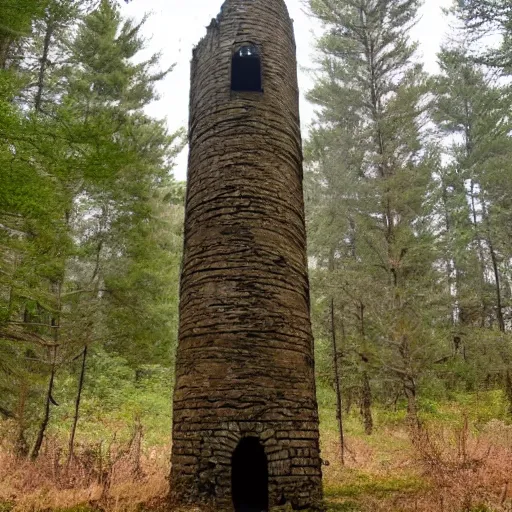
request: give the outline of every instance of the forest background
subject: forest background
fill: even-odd
[[[311,0],[308,7],[323,29],[315,45],[318,71],[308,98],[318,112],[304,144],[308,245],[326,496],[329,510],[409,510],[484,511],[512,509],[512,291],[512,140],[511,135],[512,9],[508,1],[462,0],[453,4],[451,36],[438,55],[440,73],[427,75],[416,57],[417,46],[409,37],[420,7],[420,0]],[[169,455],[173,359],[176,340],[179,268],[181,258],[184,184],[173,179],[173,165],[186,140],[183,130],[170,134],[164,122],[148,117],[146,107],[157,99],[156,85],[173,70],[162,69],[158,54],[143,58],[142,24],[122,18],[117,2],[107,0],[0,0],[0,510],[85,510],[93,506],[109,510],[139,510],[157,507],[165,494]]]

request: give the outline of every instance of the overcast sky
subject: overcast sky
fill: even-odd
[[[197,42],[205,35],[206,27],[219,11],[222,0],[135,0],[122,7],[124,15],[140,19],[145,12],[151,14],[144,28],[144,34],[149,40],[147,50],[152,53],[161,52],[163,65],[176,64],[174,70],[159,86],[160,100],[148,109],[149,114],[158,118],[166,118],[171,131],[187,125],[189,84],[189,67],[192,49]],[[305,94],[312,84],[312,75],[315,34],[320,34],[319,24],[304,12],[303,0],[287,0],[288,8],[294,23],[299,71],[299,86],[301,94],[300,112],[304,134],[314,115],[314,107],[303,98]],[[452,0],[425,0],[425,4],[420,12],[420,19],[412,34],[413,39],[420,43],[420,56],[423,60],[428,71],[435,72],[437,68],[436,61],[436,54],[449,26],[441,8],[450,6]],[[184,180],[186,175],[186,151],[178,159],[175,175],[177,179]]]

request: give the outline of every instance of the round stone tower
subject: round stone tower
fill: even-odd
[[[180,320],[173,413],[173,439],[170,499],[176,504],[212,505],[216,511],[266,511],[289,502],[294,509],[316,508],[322,499],[317,405],[315,395],[313,345],[310,318],[302,181],[302,160],[295,47],[292,24],[283,0],[227,0],[193,53],[191,77],[188,174],[180,306]]]

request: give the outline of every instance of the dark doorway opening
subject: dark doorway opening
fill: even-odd
[[[235,91],[262,92],[261,66],[261,61],[258,48],[252,45],[244,45],[236,50],[232,57],[231,76],[231,89]]]
[[[232,495],[235,512],[268,512],[268,469],[267,458],[261,445],[258,438],[254,437],[246,437],[240,441],[232,456]]]

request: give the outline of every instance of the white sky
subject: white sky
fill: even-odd
[[[223,0],[134,0],[127,5],[123,4],[122,11],[124,15],[138,19],[146,12],[152,14],[144,27],[144,35],[150,39],[147,49],[150,53],[161,52],[163,67],[176,62],[176,67],[159,86],[160,100],[148,108],[148,114],[158,118],[166,118],[171,131],[188,124],[189,65],[193,47],[206,34],[206,27],[219,11]],[[320,32],[319,24],[305,13],[302,0],[286,0],[289,11],[294,23],[297,52],[299,83],[301,95],[300,111],[304,137],[314,115],[314,107],[305,100],[304,95],[312,87],[313,77],[309,70],[313,67],[314,39]],[[436,54],[448,28],[448,22],[441,9],[450,6],[453,0],[426,0],[420,12],[420,19],[412,34],[413,39],[420,43],[420,55],[423,59],[427,71],[433,72],[437,71]],[[177,179],[184,180],[186,176],[187,155],[185,150],[178,158],[175,174]]]

